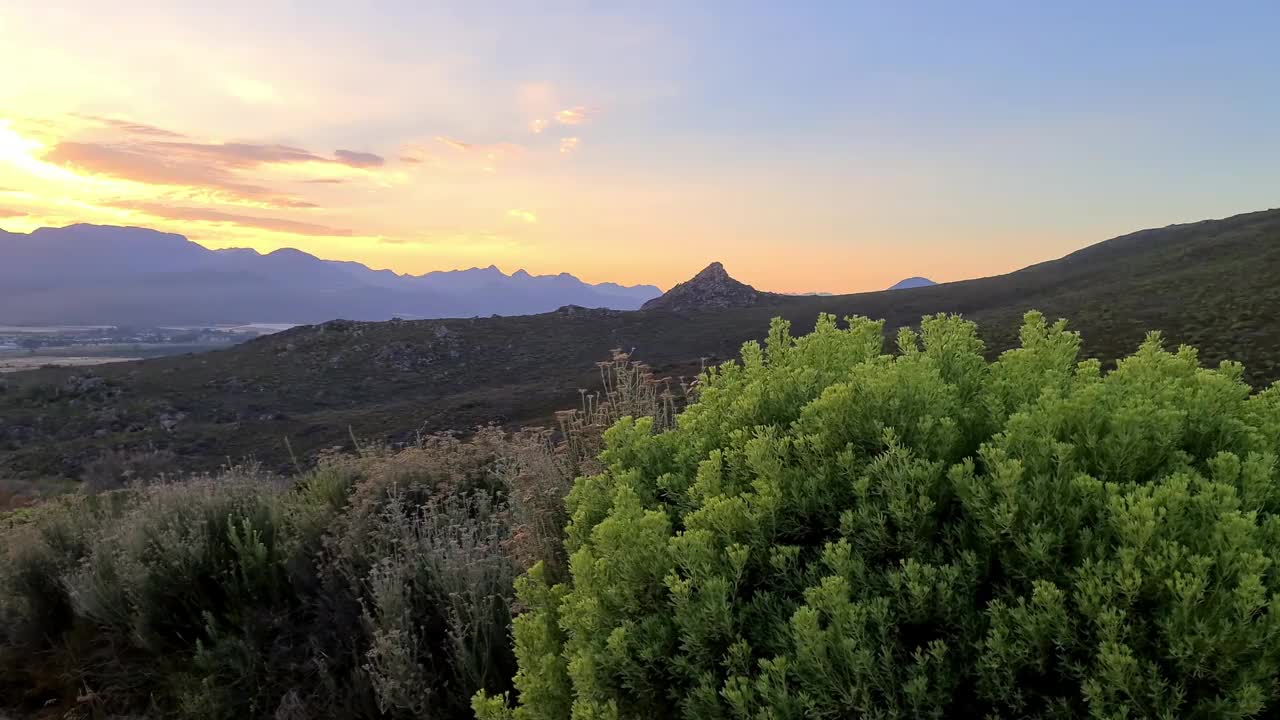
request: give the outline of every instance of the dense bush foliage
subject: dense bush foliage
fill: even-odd
[[[899,334],[897,354],[884,354],[881,323],[823,316],[812,334],[796,339],[779,320],[763,345],[744,345],[741,362],[714,368],[701,378],[699,397],[667,432],[653,433],[650,419],[622,419],[606,435],[601,472],[578,479],[569,496],[566,541],[571,577],[558,584],[537,566],[517,583],[525,612],[516,620],[517,694],[476,696],[481,718],[587,718],[1100,717],[1273,717],[1280,712],[1280,477],[1280,386],[1253,395],[1236,363],[1201,369],[1192,348],[1166,352],[1156,334],[1109,372],[1079,357],[1079,337],[1033,313],[1026,316],[1020,346],[987,363],[973,325],[955,317],[934,316]]]

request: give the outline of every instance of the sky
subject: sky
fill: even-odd
[[[506,271],[571,272],[586,280],[673,285],[717,259],[737,278],[766,290],[848,292],[879,289],[914,274],[945,281],[1007,272],[1133,230],[1280,206],[1280,4],[1269,2],[716,2],[410,2],[405,0],[187,3],[9,0],[0,10],[0,226],[15,233],[79,222],[144,226],[179,233],[209,247],[298,248],[316,255],[412,273],[495,264]]]

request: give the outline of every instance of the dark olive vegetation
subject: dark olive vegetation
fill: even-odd
[[[93,496],[70,496],[26,511],[21,526],[0,532],[8,547],[0,578],[0,706],[34,710],[51,703],[89,718],[96,713],[144,712],[160,716],[214,718],[272,717],[455,717],[465,712],[470,692],[508,687],[514,663],[508,644],[510,585],[519,568],[503,546],[511,540],[510,508],[496,466],[503,438],[487,437],[466,443],[434,440],[413,450],[330,462],[289,487],[255,472],[233,472],[220,477]]]
[[[491,421],[513,426],[548,419],[554,410],[576,402],[578,388],[591,386],[591,364],[614,348],[630,349],[662,373],[694,375],[702,359],[725,360],[746,340],[759,339],[770,318],[781,315],[807,331],[819,312],[884,318],[888,328],[914,323],[925,313],[958,312],[980,324],[989,357],[1016,344],[1019,321],[1026,309],[1038,308],[1051,317],[1069,317],[1086,338],[1082,353],[1108,363],[1134,349],[1149,329],[1162,330],[1169,342],[1195,344],[1209,364],[1230,356],[1247,366],[1246,380],[1257,387],[1280,377],[1280,249],[1280,210],[1145,231],[1104,242],[1063,258],[1003,276],[916,289],[830,297],[773,297],[754,307],[688,313],[581,311],[508,318],[384,323],[337,322],[294,330],[223,351],[96,368],[89,378],[84,370],[39,371],[0,378],[0,479],[83,478],[89,465],[155,468],[157,458],[172,458],[172,469],[211,469],[252,455],[278,471],[294,466],[285,438],[305,465],[317,449],[348,443],[349,427],[362,437],[410,440],[416,430],[466,428]]]
[[[1156,334],[1109,373],[1095,360],[1080,361],[1080,337],[1032,312],[1021,329],[1019,346],[990,363],[973,324],[938,315],[898,335],[898,354],[882,353],[882,323],[852,317],[846,329],[825,315],[811,334],[795,340],[784,320],[774,324],[764,346],[747,344],[740,363],[722,366],[702,377],[698,396],[668,432],[652,433],[649,420],[623,420],[606,433],[602,472],[578,479],[568,499],[569,580],[556,584],[536,567],[518,585],[526,611],[515,621],[518,696],[476,696],[475,707],[483,720],[581,718],[1134,718],[1259,718],[1280,716],[1280,385],[1254,394],[1234,362],[1203,370],[1194,349],[1165,350]]]
[[[447,718],[470,716],[469,702],[477,690],[508,691],[515,670],[510,638],[514,577],[534,563],[563,574],[564,497],[576,475],[595,471],[604,429],[623,416],[651,417],[661,427],[671,422],[677,398],[642,367],[619,355],[601,367],[607,392],[582,411],[560,413],[560,442],[541,430],[513,434],[486,428],[466,440],[430,435],[399,451],[364,448],[360,455],[330,456],[294,482],[251,467],[203,477],[94,494],[72,494],[0,514],[0,717],[8,710],[52,712],[70,718],[141,712],[150,717],[229,718]]]

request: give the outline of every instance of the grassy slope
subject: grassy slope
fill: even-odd
[[[839,296],[784,298],[769,306],[700,313],[585,311],[502,318],[376,323],[335,322],[292,330],[220,351],[95,368],[102,385],[74,381],[75,370],[42,370],[9,377],[0,399],[0,477],[78,476],[82,464],[107,448],[163,447],[177,453],[185,469],[206,468],[252,455],[274,466],[287,465],[286,435],[299,455],[347,442],[349,425],[359,437],[402,439],[415,430],[465,428],[489,421],[516,424],[545,421],[553,410],[577,403],[578,389],[593,384],[593,364],[614,348],[627,349],[662,372],[692,375],[703,357],[713,361],[733,357],[742,341],[763,335],[770,317],[782,314],[806,330],[820,311],[885,318],[891,330],[933,312],[959,312],[977,321],[993,353],[1012,345],[1022,312],[1032,307],[1070,320],[1084,334],[1086,353],[1106,360],[1131,351],[1149,328],[1162,330],[1170,342],[1197,345],[1208,363],[1229,357],[1245,363],[1250,381],[1260,384],[1280,378],[1280,253],[1280,209],[1135,233],[1095,245],[1061,259],[1002,276],[915,289]],[[161,428],[161,415],[186,413],[171,432]]]

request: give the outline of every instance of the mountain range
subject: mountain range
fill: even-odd
[[[569,274],[533,275],[521,269],[508,276],[494,266],[411,275],[373,269],[356,262],[324,260],[292,248],[263,254],[251,249],[210,250],[179,235],[140,228],[80,224],[61,228],[40,228],[27,235],[0,231],[0,325],[205,325],[259,323],[307,324],[334,319],[374,320],[511,315],[547,312],[569,304],[590,308],[635,309],[662,292],[653,285],[624,286],[612,283],[589,284]]]

